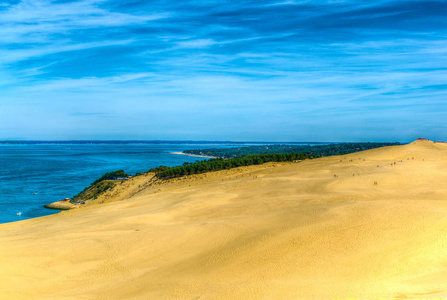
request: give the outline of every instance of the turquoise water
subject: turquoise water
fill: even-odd
[[[129,174],[133,175],[137,172],[144,172],[151,168],[161,165],[172,166],[195,161],[200,158],[170,154],[170,152],[180,152],[184,150],[191,149],[234,147],[239,145],[212,144],[177,144],[0,144],[0,223],[4,223],[43,216],[59,212],[43,208],[44,205],[66,197],[72,197],[106,172],[122,169]],[[20,211],[22,215],[17,215]]]

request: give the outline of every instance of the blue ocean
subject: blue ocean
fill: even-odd
[[[126,173],[133,175],[138,172],[144,172],[160,165],[172,166],[181,164],[185,162],[193,162],[202,158],[171,154],[171,152],[180,152],[184,150],[193,149],[235,147],[239,144],[202,144],[174,143],[136,144],[67,143],[61,144],[28,143],[24,144],[0,144],[0,223],[16,221],[57,213],[58,211],[46,209],[42,206],[66,197],[70,198],[88,186],[95,180],[107,172],[123,169]]]

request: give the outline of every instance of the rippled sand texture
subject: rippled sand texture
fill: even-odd
[[[329,157],[290,164],[271,164],[203,175],[160,185],[147,184],[151,176],[139,177],[125,183],[98,202],[104,203],[41,218],[0,225],[0,299],[241,299],[326,299],[341,298],[430,299],[447,297],[447,144],[418,141],[408,145],[383,148],[342,156]]]

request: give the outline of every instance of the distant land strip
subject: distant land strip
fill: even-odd
[[[252,155],[276,153],[281,154],[300,153],[304,153],[318,157],[336,155],[342,155],[366,150],[388,146],[400,145],[400,143],[396,142],[394,143],[340,143],[317,145],[310,145],[274,144],[250,146],[224,149],[220,148],[200,149],[186,150],[182,152],[185,154],[210,157],[216,157],[227,158]]]

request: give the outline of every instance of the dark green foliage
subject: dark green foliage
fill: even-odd
[[[400,143],[338,143],[340,144],[317,145],[312,146],[310,145],[271,145],[253,146],[234,148],[220,149],[216,148],[210,149],[205,149],[185,150],[184,153],[189,154],[202,155],[227,158],[250,155],[252,154],[271,153],[303,153],[312,154],[316,157],[347,154],[386,146],[398,145]]]
[[[258,165],[269,162],[290,162],[298,160],[302,160],[315,157],[311,154],[301,153],[277,154],[273,154],[248,155],[243,157],[239,157],[227,159],[220,158],[200,161],[196,161],[195,163],[185,163],[181,166],[169,167],[162,166],[147,171],[156,173],[157,177],[163,179],[171,178],[194,174],[198,174],[212,171],[216,171],[244,166],[254,165]]]
[[[107,180],[115,180],[118,178],[125,178],[129,176],[130,175],[126,174],[123,170],[116,170],[118,171],[109,172],[105,174],[91,184],[92,186],[102,181]]]
[[[115,184],[116,183],[111,182],[101,181],[84,189],[83,191],[72,197],[73,198],[69,201],[72,203],[84,201],[92,199],[96,199],[99,195],[112,188]]]
[[[98,179],[93,182],[90,186],[85,188],[83,191],[72,197],[73,198],[69,201],[73,203],[77,201],[83,201],[92,199],[96,199],[100,194],[106,191],[114,186],[114,183],[110,182],[102,182],[108,180],[116,180],[120,178],[125,178],[129,176],[122,170],[116,170],[118,171],[109,172],[105,174]]]

